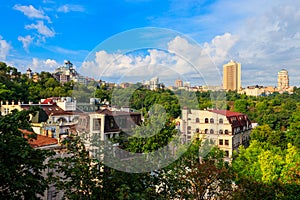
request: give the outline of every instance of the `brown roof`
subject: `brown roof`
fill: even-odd
[[[65,111],[61,108],[55,104],[45,104],[33,105],[27,104],[25,105],[21,105],[22,108],[26,110],[27,110],[31,107],[29,106],[38,106],[44,110],[48,116],[53,115],[53,116],[60,115],[73,115],[74,113],[75,112]]]
[[[38,134],[37,133],[37,137],[38,138],[34,139],[33,138],[28,140],[29,143],[31,147],[35,148],[58,144],[58,140],[54,138],[52,138]],[[26,130],[20,130],[24,135],[25,138],[28,138],[28,135],[33,134],[34,134],[33,132]]]
[[[132,115],[141,114],[137,112],[133,112],[117,111],[113,111],[106,109],[102,109],[104,110],[97,110],[96,113],[100,114],[104,114],[109,116],[124,115]]]

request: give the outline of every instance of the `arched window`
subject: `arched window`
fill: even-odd
[[[191,130],[191,126],[189,126],[188,125],[187,130]]]
[[[208,123],[208,118],[205,118],[205,123]]]
[[[226,128],[225,133],[225,134],[229,134],[228,130]]]
[[[221,117],[219,120],[219,124],[223,124],[223,119]]]
[[[196,133],[199,133],[200,132],[199,128],[196,128]]]
[[[200,122],[199,118],[196,118],[196,123],[199,123]]]
[[[212,118],[210,118],[210,123],[214,124],[212,123],[214,123],[214,119]]]
[[[214,130],[212,129],[210,129],[210,134],[214,134]]]
[[[221,128],[219,131],[219,134],[223,134],[223,130]]]
[[[58,124],[59,123],[63,122],[64,123],[68,122],[67,121],[64,117],[59,117],[61,118],[57,119]]]
[[[208,134],[208,129],[205,129],[205,134]]]

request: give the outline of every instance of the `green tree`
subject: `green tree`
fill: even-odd
[[[103,173],[104,165],[98,160],[90,156],[90,152],[86,148],[84,144],[78,136],[74,136],[66,138],[62,143],[67,149],[67,153],[62,155],[53,156],[53,157],[49,162],[49,166],[53,169],[57,170],[53,173],[48,174],[50,178],[52,183],[60,190],[64,190],[64,197],[68,199],[102,199],[103,187]]]
[[[20,129],[24,129],[31,130],[29,122],[29,115],[32,111],[20,111],[22,112],[13,111],[11,114],[0,117],[0,160],[1,158],[0,167],[0,199],[38,199],[37,195],[43,195],[43,193],[47,187],[47,180],[42,176],[42,172],[47,166],[43,164],[46,158],[52,154],[48,151],[39,149],[35,149],[30,146],[27,140],[34,139],[36,135],[34,134],[28,136],[28,139],[25,139]]]

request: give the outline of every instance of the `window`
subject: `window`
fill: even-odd
[[[229,151],[227,149],[225,152],[225,157],[229,157]]]
[[[96,118],[94,119],[93,120],[93,131],[101,130],[100,129],[101,123],[101,119]]]
[[[212,118],[210,118],[210,123],[214,124],[212,123],[214,123],[214,119]]]
[[[229,140],[225,140],[225,145],[228,146],[229,146]]]
[[[208,134],[208,129],[205,129],[205,134]]]
[[[199,133],[200,132],[199,128],[196,128],[196,133]]]
[[[199,123],[200,122],[199,118],[196,118],[196,123]]]
[[[225,134],[229,134],[228,130],[226,128],[225,133]]]
[[[219,120],[219,124],[223,124],[223,119],[221,117]]]
[[[191,126],[189,126],[188,125],[187,130],[191,130]]]
[[[114,119],[112,118],[111,117],[110,121],[109,125],[110,123],[110,128],[114,128]]]
[[[221,128],[219,131],[219,134],[223,134],[223,130]]]
[[[205,118],[205,123],[208,123],[208,118]]]
[[[223,139],[219,139],[219,145],[223,145]]]
[[[214,132],[214,130],[212,129],[210,129],[210,134],[213,134]]]

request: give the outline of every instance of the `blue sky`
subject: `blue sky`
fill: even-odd
[[[124,0],[58,1],[46,0],[40,1],[12,0],[0,4],[0,60],[18,68],[23,72],[29,67],[38,72],[43,71],[52,71],[58,66],[62,65],[64,60],[69,60],[75,64],[79,71],[89,64],[97,70],[105,68],[104,64],[112,58],[118,58],[113,64],[113,69],[102,78],[122,81],[134,74],[137,80],[147,78],[142,76],[149,67],[156,65],[161,66],[147,75],[161,75],[162,81],[172,81],[178,78],[185,78],[193,84],[201,85],[206,84],[219,84],[221,76],[222,65],[230,60],[235,60],[242,63],[242,86],[253,85],[270,85],[275,86],[277,73],[280,69],[285,68],[289,71],[291,85],[299,86],[300,78],[299,64],[300,58],[300,2],[291,0],[283,1],[255,0],[247,2],[236,0],[216,0],[212,1],[198,0],[170,0],[166,1],[158,0]],[[145,40],[137,40],[133,34],[140,31],[144,27],[159,27],[153,32],[147,30],[150,35],[151,50],[144,49],[144,54],[138,51],[121,55],[123,48],[132,47],[145,47]],[[164,79],[162,68],[166,68],[171,67],[175,74],[170,75],[170,71],[165,73],[170,80]],[[189,66],[188,62],[200,69],[201,75],[195,75],[195,71]],[[175,56],[167,51],[180,53],[185,59]],[[91,76],[101,76],[91,69]],[[152,47],[163,48],[163,51],[157,51]],[[138,65],[143,68],[138,75]]]

